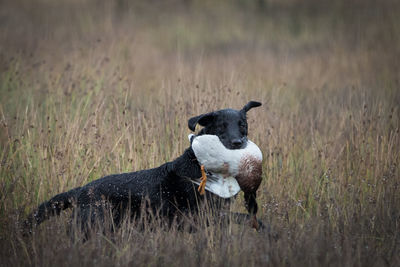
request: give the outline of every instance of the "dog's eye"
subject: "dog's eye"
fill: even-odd
[[[242,133],[245,133],[247,128],[246,126],[247,125],[241,122],[239,122],[239,128]]]
[[[225,122],[220,124],[219,123],[218,128],[222,129],[226,129],[228,125],[229,124]]]
[[[216,124],[214,129],[216,132],[221,131],[225,131],[227,127],[227,124],[225,123],[219,123],[217,124]]]

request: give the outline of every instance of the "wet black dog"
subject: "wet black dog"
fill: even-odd
[[[94,181],[88,184],[57,195],[40,205],[35,211],[31,213],[26,221],[26,226],[31,229],[53,215],[58,215],[64,209],[76,207],[76,213],[82,224],[83,229],[88,225],[95,222],[95,220],[104,218],[105,206],[111,207],[114,225],[118,225],[125,216],[138,216],[142,210],[143,204],[152,210],[172,220],[179,213],[197,212],[199,200],[204,199],[197,191],[195,185],[189,180],[201,177],[201,169],[190,146],[182,155],[173,161],[164,164],[156,168],[128,173],[110,175]],[[190,119],[188,123],[189,128],[194,131],[197,124],[204,127],[199,134],[210,134],[217,135],[225,146],[230,149],[239,149],[246,145],[248,128],[247,124],[246,113],[249,109],[262,105],[258,102],[251,101],[240,110],[226,109],[197,116]],[[245,197],[247,210],[254,215],[257,211],[257,204],[254,197]],[[217,198],[210,194],[209,198]]]

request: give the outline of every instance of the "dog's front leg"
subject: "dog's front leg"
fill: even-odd
[[[259,231],[263,230],[265,228],[264,224],[253,215],[242,213],[221,211],[220,213],[220,217],[227,220],[228,222],[232,222],[236,224],[245,224],[249,222],[250,222],[250,226],[256,230]],[[256,222],[253,221],[256,220]]]

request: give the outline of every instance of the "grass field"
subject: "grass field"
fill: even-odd
[[[177,0],[141,2],[134,1],[52,0],[2,0],[0,7],[0,266],[129,266],[400,266],[400,35],[400,4],[395,1],[302,1],[298,0],[240,1]],[[108,174],[139,170],[157,166],[180,155],[189,144],[187,122],[190,117],[213,110],[229,107],[239,109],[250,100],[260,101],[264,106],[249,112],[249,137],[263,150],[263,181],[258,192],[259,218],[271,228],[270,232],[255,233],[248,225],[214,224],[206,227],[201,219],[196,233],[164,228],[158,217],[142,230],[128,222],[116,233],[97,233],[87,243],[67,235],[68,213],[42,224],[29,238],[21,234],[20,223],[35,206],[52,196]],[[233,210],[244,212],[242,194],[233,203]],[[213,216],[206,212],[202,217]]]

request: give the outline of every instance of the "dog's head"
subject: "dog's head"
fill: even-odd
[[[231,149],[240,149],[245,147],[247,143],[248,126],[246,112],[255,107],[261,106],[261,103],[254,101],[249,101],[241,110],[227,109],[220,110],[200,115],[189,119],[188,126],[190,130],[195,131],[196,124],[198,124],[204,127],[199,133],[198,135],[206,134],[217,135],[226,148]]]

